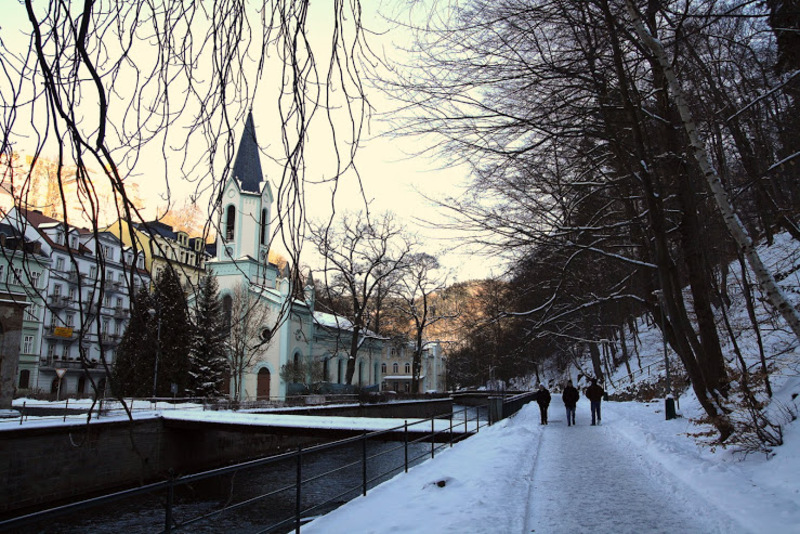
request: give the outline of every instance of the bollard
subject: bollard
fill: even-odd
[[[677,416],[675,406],[675,400],[671,394],[666,397],[665,402],[665,408],[666,420],[675,419]]]

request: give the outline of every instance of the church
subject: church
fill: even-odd
[[[273,192],[263,173],[253,119],[251,112],[247,118],[231,172],[223,187],[217,206],[217,222],[216,257],[206,262],[207,271],[215,276],[219,285],[219,294],[231,333],[235,364],[229,391],[239,401],[254,400],[285,399],[288,385],[280,378],[281,367],[289,362],[306,361],[310,358],[314,332],[313,313],[313,287],[306,287],[304,300],[292,299],[291,277],[268,260]]]

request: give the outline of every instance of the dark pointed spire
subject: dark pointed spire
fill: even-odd
[[[239,180],[243,191],[255,193],[260,193],[260,186],[263,176],[260,161],[260,153],[256,137],[254,123],[251,110],[248,115],[240,142],[233,169],[233,177]]]

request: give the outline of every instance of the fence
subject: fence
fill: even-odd
[[[193,532],[205,523],[222,519],[229,521],[239,517],[243,508],[256,505],[271,511],[278,509],[267,502],[281,494],[293,493],[294,509],[267,525],[258,525],[259,532],[272,532],[292,528],[299,533],[303,519],[335,507],[358,494],[366,495],[368,489],[427,457],[434,457],[437,450],[452,445],[456,439],[477,432],[487,423],[488,409],[484,406],[452,412],[443,417],[436,417],[408,422],[391,429],[367,433],[340,441],[297,449],[286,453],[185,476],[170,476],[167,480],[30,514],[0,522],[0,532],[35,525],[40,528],[45,525],[54,532],[63,532],[55,520],[67,518],[66,526],[71,525],[71,518],[92,518],[91,511],[113,504],[115,510],[121,510],[121,503],[145,497],[155,509],[144,514],[150,521],[161,508],[160,532]],[[262,468],[276,469],[281,466],[281,474],[275,481],[279,486],[232,503],[234,481]],[[217,487],[225,497],[221,506],[194,503],[190,506],[178,505],[175,497],[184,494],[192,495],[204,485]],[[357,469],[357,484],[342,488],[340,483],[337,494],[312,502],[310,495],[328,486],[336,487],[338,483],[324,484],[333,477],[343,478],[342,473],[352,474]],[[320,455],[331,457],[338,454],[347,460],[336,468],[319,471],[311,460]],[[402,451],[402,461],[399,465],[384,461],[382,469],[380,458],[398,456]],[[370,454],[369,445],[375,442],[383,444],[383,450]],[[88,526],[76,527],[76,532],[86,529],[102,531],[95,522]],[[221,530],[239,530],[235,525],[225,528],[218,522],[213,525]],[[385,440],[399,434],[403,436],[402,443]],[[509,410],[516,406],[520,400],[516,397],[509,400]],[[436,422],[450,419],[449,424],[437,427]],[[142,510],[144,505],[135,504],[131,508]],[[153,532],[151,526],[142,532]]]

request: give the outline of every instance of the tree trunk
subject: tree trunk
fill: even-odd
[[[711,164],[708,154],[700,138],[682,90],[662,45],[649,31],[631,0],[626,0],[626,5],[637,34],[654,55],[668,81],[673,100],[680,114],[689,141],[690,147],[720,211],[724,222],[740,251],[746,258],[758,281],[759,285],[770,303],[782,316],[796,337],[800,342],[800,314],[788,300],[770,272],[766,268],[756,250],[752,240],[730,204],[719,176]]]

